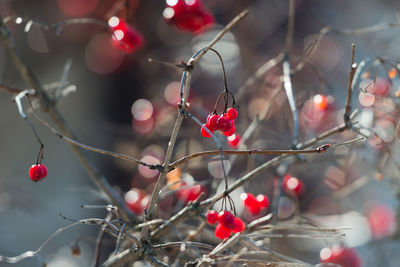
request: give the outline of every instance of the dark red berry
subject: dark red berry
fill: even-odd
[[[233,120],[237,118],[238,114],[237,110],[234,108],[229,108],[227,111],[227,117],[231,120]]]
[[[243,221],[239,218],[237,216],[234,220],[234,229],[233,227],[232,232],[236,233],[241,232],[245,229],[245,225]]]
[[[227,211],[220,211],[218,215],[218,221],[225,227],[229,229],[233,229],[234,227],[234,221],[235,217],[231,212]]]
[[[231,129],[227,131],[224,131],[223,134],[228,137],[234,134],[235,132],[235,127],[236,126],[232,125]]]
[[[30,167],[29,174],[31,180],[36,182],[39,181],[45,177],[47,177],[46,176],[48,172],[46,166],[42,164],[35,164],[37,165],[33,165]]]
[[[262,194],[258,194],[260,195],[257,195],[256,199],[259,204],[262,208],[266,208],[268,207],[270,202],[267,196]]]
[[[210,115],[209,115],[207,119],[207,123],[209,127],[209,129],[211,129],[216,130],[217,128],[217,120],[218,120],[220,116],[216,114],[212,114]]]
[[[207,213],[207,223],[211,224],[212,225],[217,223],[218,221],[218,213],[214,210],[209,210]]]
[[[209,129],[210,132],[213,133],[214,133],[214,130],[210,129],[210,128],[209,125],[205,124],[203,124],[201,128],[201,132],[202,136],[207,137],[205,138],[210,138],[211,136],[205,128]]]
[[[224,116],[221,116],[217,121],[217,129],[223,132],[228,131],[231,129],[232,125],[232,121],[228,119]]]
[[[224,239],[229,237],[231,232],[230,229],[229,229],[222,224],[220,223],[216,226],[215,231],[215,236],[219,238],[220,239]]]

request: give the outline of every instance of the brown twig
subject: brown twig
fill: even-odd
[[[347,125],[349,123],[350,119],[351,106],[352,92],[352,88],[354,75],[357,68],[357,64],[354,63],[355,51],[355,44],[352,44],[351,57],[351,62],[349,74],[349,78],[347,94],[345,109],[344,117],[344,121]]]
[[[215,155],[219,155],[221,153],[225,155],[252,155],[259,154],[268,155],[291,154],[302,154],[321,153],[326,152],[329,146],[324,145],[320,147],[312,150],[260,150],[256,149],[246,150],[214,150],[198,152],[184,157],[174,162],[169,165],[170,169],[171,170],[179,165],[183,164],[187,161],[200,157]]]

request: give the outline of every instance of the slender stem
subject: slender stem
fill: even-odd
[[[357,67],[358,66],[354,63],[355,51],[355,44],[352,44],[351,57],[351,62],[349,75],[349,79],[348,86],[346,103],[344,117],[344,121],[345,123],[349,123],[350,118],[349,118],[351,110],[352,89],[354,75],[356,71]]]
[[[326,149],[316,148],[318,149],[306,150],[260,150],[256,149],[246,150],[212,150],[199,152],[191,154],[180,159],[170,164],[168,168],[172,169],[182,164],[186,161],[194,159],[200,157],[216,155],[220,154],[231,155],[254,155],[259,154],[268,155],[291,154],[302,154],[321,153],[326,152]]]
[[[295,11],[296,1],[294,0],[289,0],[288,19],[288,26],[286,38],[285,49],[285,53],[288,54],[293,42],[293,38],[295,21]]]

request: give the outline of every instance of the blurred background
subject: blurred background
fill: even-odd
[[[241,135],[270,100],[272,93],[280,84],[281,63],[244,91],[238,90],[258,68],[281,51],[285,42],[288,17],[288,1],[274,0],[243,1],[239,0],[202,1],[204,7],[213,17],[214,22],[201,31],[191,32],[166,22],[165,1],[71,0],[9,0],[0,2],[0,16],[11,19],[6,24],[14,37],[18,52],[44,86],[60,81],[66,64],[72,63],[67,78],[68,84],[77,87],[76,91],[60,99],[57,105],[71,127],[85,144],[130,155],[152,164],[162,162],[177,111],[181,70],[150,61],[149,58],[178,63],[188,60],[192,54],[210,41],[222,27],[246,7],[251,13],[215,46],[224,59],[229,90],[237,97],[239,116],[236,123],[236,133]],[[307,162],[295,161],[284,174],[272,168],[232,194],[239,214],[248,222],[256,218],[245,211],[239,197],[242,192],[267,195],[276,207],[280,221],[301,214],[323,226],[351,226],[344,238],[274,239],[270,241],[272,249],[314,264],[318,263],[321,248],[339,244],[354,248],[365,266],[399,266],[398,215],[399,174],[398,167],[398,90],[397,61],[400,53],[398,27],[361,35],[342,35],[333,31],[323,36],[309,56],[304,68],[292,76],[296,101],[300,114],[300,141],[305,141],[342,121],[346,95],[352,42],[356,45],[355,62],[378,57],[383,59],[365,69],[358,91],[354,92],[352,105],[359,110],[357,119],[360,128],[371,129],[365,134],[376,133],[369,141],[337,148],[322,155],[306,156]],[[58,213],[75,220],[94,217],[105,218],[106,209],[82,209],[81,205],[102,205],[106,202],[68,146],[32,117],[35,126],[45,145],[44,162],[50,172],[43,181],[34,184],[28,177],[29,167],[35,162],[39,146],[29,126],[20,116],[10,94],[0,91],[0,255],[13,256],[28,250],[35,250],[57,229],[68,224]],[[290,60],[294,66],[301,61],[323,27],[329,25],[336,29],[355,29],[388,22],[396,23],[400,3],[391,0],[321,1],[297,0],[294,37]],[[40,256],[20,262],[16,266],[40,266],[45,262],[50,266],[89,266],[92,262],[94,245],[98,231],[98,227],[82,225],[66,231],[46,246]],[[158,173],[125,161],[91,153],[90,156],[115,188],[128,203],[151,193]],[[269,113],[246,143],[248,147],[260,149],[286,149],[290,147],[293,129],[291,112],[283,90],[274,99]],[[223,88],[221,68],[217,57],[209,52],[194,70],[189,100],[191,112],[204,123]],[[183,164],[179,174],[168,177],[170,181],[183,180],[187,184],[200,183],[208,194],[215,192],[222,180],[219,158],[206,157]],[[216,148],[212,140],[200,136],[200,127],[190,120],[184,120],[172,158],[177,159],[186,154]],[[125,22],[140,41],[128,50],[112,43],[112,27],[108,20],[114,16]],[[4,49],[0,48],[0,83],[15,88],[27,88]],[[238,157],[234,165],[226,158],[225,162],[231,182],[273,156]],[[300,197],[286,192],[275,202],[274,191],[278,177],[286,174],[296,177],[304,183],[305,191]],[[161,204],[161,217],[168,218],[186,203],[172,192],[166,193]],[[106,238],[101,255],[103,261],[114,248],[114,240]],[[92,18],[101,23],[56,24],[75,18]],[[329,137],[332,143],[356,138],[354,134],[345,133]],[[327,101],[327,106],[315,111],[316,94]],[[230,149],[226,138],[222,134],[217,136],[225,148]],[[78,244],[82,253],[78,257],[70,252]],[[144,208],[132,207],[140,216]],[[384,92],[377,93],[378,83]]]

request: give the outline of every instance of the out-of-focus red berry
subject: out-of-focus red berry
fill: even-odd
[[[241,137],[236,133],[228,137],[228,145],[232,148],[237,148],[238,145],[241,139]]]
[[[305,187],[303,182],[298,178],[294,177],[291,175],[288,174],[284,176],[283,181],[283,187],[285,191],[289,194],[290,194],[294,195],[298,197],[302,195],[304,191]]]
[[[231,232],[231,230],[224,226],[224,225],[220,223],[216,226],[215,231],[215,236],[220,239],[224,239],[229,237]]]
[[[260,195],[257,195],[256,199],[259,204],[262,208],[266,208],[268,207],[270,202],[267,196],[262,194],[258,194]]]
[[[241,232],[245,229],[245,225],[243,221],[239,218],[237,216],[234,220],[234,229],[233,227],[232,232],[236,233]]]
[[[207,138],[210,138],[211,137],[211,133],[210,135],[205,128],[206,128],[212,133],[214,133],[214,130],[210,128],[208,124],[203,124],[201,128],[201,135]]]
[[[328,263],[337,264],[343,267],[361,267],[361,263],[362,263],[361,259],[357,253],[354,249],[340,246],[334,246],[331,248],[323,248],[320,252],[320,259],[321,263]]]

